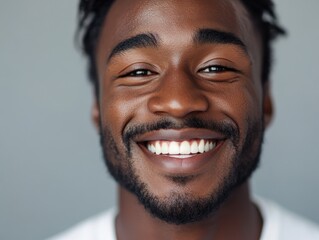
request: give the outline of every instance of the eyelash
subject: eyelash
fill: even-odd
[[[122,78],[127,77],[134,77],[149,76],[155,73],[147,69],[137,69],[121,76]]]
[[[220,73],[228,71],[235,72],[239,72],[236,69],[220,65],[210,65],[212,66],[208,66],[200,69],[199,72],[208,73]],[[216,70],[211,70],[213,68]]]

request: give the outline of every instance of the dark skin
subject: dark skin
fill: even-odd
[[[119,151],[126,151],[121,137],[126,128],[135,124],[155,122],[165,117],[177,122],[182,119],[192,116],[205,120],[229,121],[238,127],[240,135],[239,148],[242,147],[249,128],[247,119],[257,124],[263,121],[266,128],[272,118],[272,107],[267,84],[262,86],[261,75],[261,47],[260,34],[255,28],[249,15],[238,0],[227,0],[176,1],[116,0],[105,19],[97,50],[97,67],[99,78],[99,97],[93,107],[92,116],[97,127],[109,126]],[[183,128],[173,131],[156,131],[139,136],[131,146],[135,173],[159,199],[164,199],[172,193],[188,194],[200,198],[214,192],[231,170],[232,164],[226,159],[233,159],[234,147],[228,140],[216,132]],[[121,240],[134,239],[161,239],[182,240],[226,239],[248,240],[259,239],[262,227],[262,220],[258,210],[250,199],[248,183],[245,182],[230,193],[227,199],[215,213],[200,221],[181,225],[169,224],[150,215],[139,202],[134,194],[130,193],[124,187],[119,187],[119,214],[116,220],[117,238]],[[218,143],[216,148],[208,152],[196,156],[189,154],[182,159],[164,155],[156,156],[145,148],[144,143],[151,140],[183,141],[202,138],[212,139]],[[240,42],[232,41],[224,42],[213,40],[195,40],[201,29],[224,32],[236,37]],[[133,45],[115,49],[119,43],[138,35],[151,33],[152,43]],[[178,184],[170,179],[175,176],[193,177],[184,184]],[[114,157],[109,159],[118,165]],[[255,143],[250,151],[255,152]]]

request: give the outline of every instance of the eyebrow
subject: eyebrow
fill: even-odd
[[[153,47],[157,47],[158,45],[158,41],[154,34],[150,33],[142,33],[144,34],[139,34],[135,36],[131,37],[120,42],[113,48],[108,58],[108,60],[109,62],[111,58],[125,51],[132,49],[138,48]]]
[[[246,46],[240,38],[236,36],[232,33],[220,31],[212,29],[199,29],[196,33],[193,38],[194,43],[204,44],[208,43],[209,44],[229,44],[236,45],[239,47],[248,55],[247,48]]]
[[[194,43],[203,44],[231,44],[239,46],[244,52],[244,53],[248,55],[247,48],[245,44],[238,37],[231,33],[216,30],[207,28],[208,29],[199,29],[195,34],[193,38]],[[154,47],[158,47],[159,43],[156,37],[153,33],[142,33],[129,38],[125,39],[117,44],[112,50],[107,60],[108,63],[113,57],[131,49],[139,48]]]

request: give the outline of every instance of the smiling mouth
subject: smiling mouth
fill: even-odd
[[[219,158],[219,153],[227,138],[221,133],[207,129],[201,128],[185,128],[183,129],[163,129],[147,132],[141,135],[137,136],[134,140],[140,148],[143,154],[141,159],[146,161],[147,164],[150,164],[150,169],[156,169],[156,172],[160,172],[165,176],[192,176],[207,172],[207,168],[215,168]]]
[[[190,157],[193,155],[201,154],[207,152],[214,150],[217,144],[217,140],[207,139],[191,139],[193,140],[173,141],[161,140],[149,141],[145,143],[145,145],[148,151],[156,155],[163,155],[170,156],[176,158],[183,158]]]

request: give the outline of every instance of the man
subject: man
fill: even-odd
[[[56,239],[116,239],[120,240],[135,239],[183,239],[246,240],[319,239],[319,230],[312,224],[263,199],[252,199],[247,180],[258,165],[264,132],[272,119],[272,103],[269,91],[269,76],[271,61],[271,40],[284,32],[277,24],[272,2],[268,0],[160,0],[118,0],[112,1],[82,0],[80,4],[81,23],[79,27],[84,28],[83,43],[85,52],[89,59],[90,75],[95,91],[95,102],[92,112],[93,120],[100,133],[105,162],[110,172],[119,185],[119,199],[118,208],[82,224]]]

